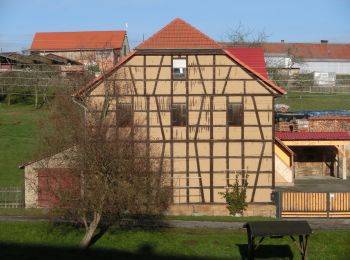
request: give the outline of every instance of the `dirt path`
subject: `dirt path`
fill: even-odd
[[[156,222],[157,223],[144,221],[132,224],[137,226],[141,225],[144,226],[156,226],[174,228],[207,229],[227,229],[236,230],[243,229],[244,222],[225,222],[203,221],[195,221],[173,220],[165,220],[160,223]],[[319,230],[350,230],[350,219],[303,219],[308,221],[312,229]],[[0,221],[7,221],[30,222],[47,222],[51,220],[44,218],[33,217],[23,216],[0,216]],[[292,221],[297,219],[289,219],[286,221]],[[296,220],[302,220],[301,218]]]

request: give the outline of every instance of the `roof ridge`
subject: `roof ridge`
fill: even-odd
[[[196,48],[203,49],[222,49],[222,46],[201,31],[180,18],[176,18],[163,27],[151,36],[145,41],[141,43],[135,48],[136,50],[145,49],[198,49]],[[197,37],[200,36],[204,40],[204,44],[197,40],[197,42],[195,43],[188,41],[192,39],[186,34],[185,30],[181,31],[176,34],[171,30],[177,29],[182,26],[184,28],[190,28],[189,34],[195,32]],[[182,38],[185,40],[182,42],[175,41],[163,42],[164,38],[170,39],[175,38]],[[158,40],[156,45],[152,42]],[[185,36],[180,34],[184,32]],[[164,45],[169,45],[165,47]],[[167,31],[170,29],[170,32]],[[184,46],[180,45],[184,44]]]

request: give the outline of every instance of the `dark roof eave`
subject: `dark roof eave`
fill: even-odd
[[[211,53],[209,54],[216,53],[223,53],[223,49],[219,48],[212,48],[208,49],[200,48],[156,48],[148,49],[143,48],[139,49],[135,49],[139,54],[152,53],[180,53],[184,54],[189,53]]]

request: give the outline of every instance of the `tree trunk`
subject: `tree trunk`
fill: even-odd
[[[83,238],[80,243],[80,248],[82,249],[86,249],[90,246],[91,240],[100,222],[101,216],[101,214],[96,212],[94,213],[94,217],[91,223],[87,226],[85,234]]]
[[[38,90],[36,85],[35,88],[35,109],[38,109]]]

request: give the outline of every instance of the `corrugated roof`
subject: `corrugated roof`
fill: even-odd
[[[276,54],[281,55],[292,55],[299,58],[308,59],[343,59],[347,60],[350,59],[350,44],[348,43],[341,44],[325,43],[301,43],[271,42],[261,43],[261,47],[264,49],[265,55],[268,54],[272,55]],[[222,42],[221,44],[227,48],[232,47],[248,47],[250,43],[238,43]]]
[[[264,56],[264,52],[262,48],[227,48],[226,50],[235,56],[246,64],[260,74],[266,78],[268,78],[267,74],[265,61]]]
[[[122,48],[122,47],[126,33],[126,31],[87,31],[85,32],[39,32],[35,34],[30,50],[69,50],[92,49],[106,49],[104,48],[118,49]]]
[[[137,49],[222,49],[222,46],[217,43],[206,35],[201,32],[181,19],[177,18],[171,22],[145,41],[135,48]]]
[[[319,43],[264,43],[263,46],[265,53],[272,54],[286,54],[290,53],[298,57],[306,59],[350,59],[350,44],[341,44]]]
[[[348,132],[279,132],[274,134],[276,137],[282,140],[350,140],[350,133]]]

